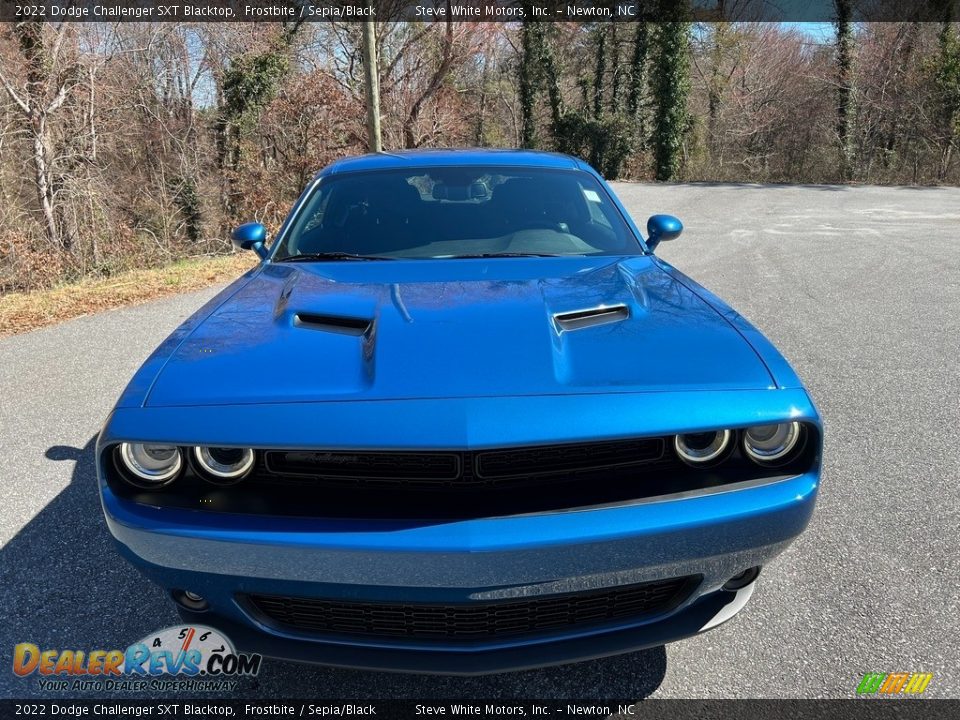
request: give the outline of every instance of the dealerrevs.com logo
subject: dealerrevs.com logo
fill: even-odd
[[[214,628],[196,625],[169,627],[147,636],[123,650],[115,649],[104,650],[42,649],[33,643],[19,643],[13,649],[13,672],[20,677],[37,676],[41,689],[51,691],[115,690],[124,691],[165,690],[230,691],[236,688],[238,678],[256,676],[263,658],[259,654],[237,653],[229,639]]]

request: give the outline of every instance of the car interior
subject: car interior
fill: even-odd
[[[570,255],[632,253],[640,249],[597,181],[585,173],[477,169],[473,173],[460,168],[419,171],[359,173],[323,181],[302,211],[276,258],[332,252],[401,258],[428,258],[496,254]]]

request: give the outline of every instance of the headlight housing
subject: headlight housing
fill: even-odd
[[[747,456],[756,463],[763,465],[776,465],[787,461],[798,444],[802,434],[802,428],[799,422],[783,423],[750,427],[745,430],[743,436],[743,449]]]
[[[685,463],[698,467],[704,467],[722,460],[731,448],[733,433],[728,429],[694,433],[681,434],[674,436],[674,447],[677,454]]]
[[[179,447],[171,444],[159,443],[125,443],[119,445],[119,457],[126,471],[126,479],[130,484],[143,489],[152,490],[164,487],[173,482],[179,474],[183,465],[183,458]]]
[[[241,480],[250,472],[254,465],[255,459],[255,452],[249,448],[232,448],[200,446],[193,449],[194,457],[197,467],[205,479],[216,484],[232,484]]]

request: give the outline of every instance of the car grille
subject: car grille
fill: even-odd
[[[512,484],[537,478],[547,480],[576,479],[601,470],[608,480],[621,471],[627,476],[635,467],[657,463],[664,457],[664,441],[660,437],[619,441],[555,445],[463,452],[420,452],[292,451],[272,450],[263,454],[266,476],[298,482],[371,484],[429,488],[455,487],[460,488]]]
[[[461,477],[461,461],[457,453],[358,452],[270,451],[265,454],[265,463],[268,471],[275,474],[322,479],[348,479],[378,481],[395,481],[420,480],[424,482],[439,483],[453,481]]]
[[[601,590],[514,600],[449,604],[349,602],[281,596],[249,595],[248,599],[258,614],[281,629],[312,633],[397,638],[466,641],[547,632],[642,618],[667,612],[679,606],[691,593],[699,580],[697,575]]]

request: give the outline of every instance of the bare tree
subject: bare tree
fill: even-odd
[[[403,23],[404,0],[383,0],[376,25],[383,143],[388,147],[535,144],[580,156],[610,176],[653,179],[659,162],[662,178],[833,183],[846,177],[870,182],[960,183],[960,37],[956,21],[946,16],[939,22],[857,23],[845,14],[839,38],[777,23],[721,23],[732,1],[721,2],[715,20],[690,27],[681,16],[669,27],[639,16],[636,23],[462,23],[449,17],[424,23]],[[243,218],[278,223],[315,171],[334,159],[366,149],[361,25],[357,23],[82,23],[63,25],[25,22],[0,27],[0,292],[41,287],[85,274],[109,274],[194,254],[230,251],[225,229]],[[853,0],[836,0],[838,7],[849,9]]]
[[[50,127],[51,120],[64,104],[72,90],[80,82],[78,62],[65,58],[64,42],[69,26],[64,23],[46,33],[44,25],[37,21],[25,21],[15,24],[12,31],[18,42],[26,79],[24,86],[17,87],[12,79],[0,71],[0,83],[22,115],[24,126],[31,138],[33,147],[32,160],[38,201],[44,220],[46,235],[50,243],[61,249],[70,250],[74,240],[64,226],[56,199],[56,180],[54,170],[55,153]]]

